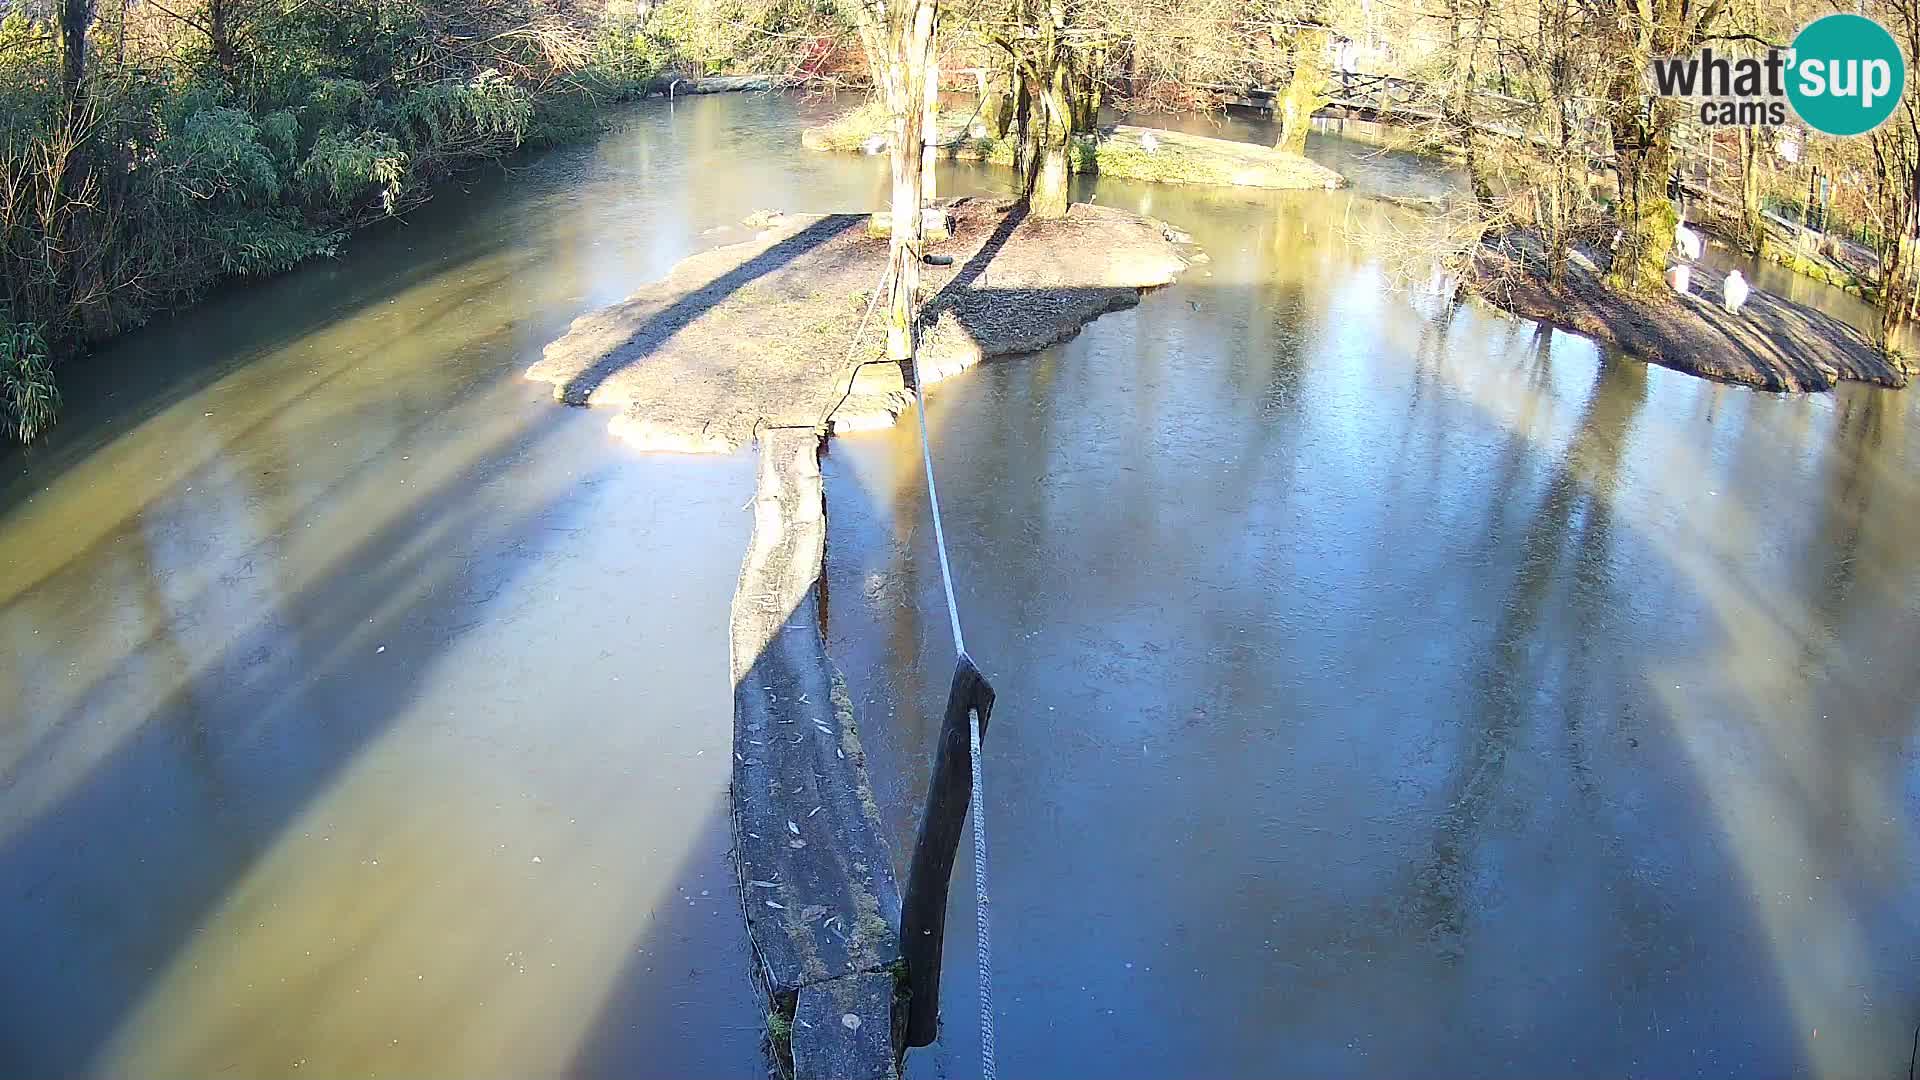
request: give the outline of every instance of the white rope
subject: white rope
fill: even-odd
[[[987,879],[988,860],[979,712],[969,708],[973,868],[976,897],[976,954],[983,1080],[997,1080],[996,1044],[991,989],[990,915]],[[945,595],[956,654],[963,657],[966,653],[938,501],[932,459],[923,384],[916,346],[913,351],[914,386],[929,499]],[[890,278],[890,263],[876,286],[849,347],[847,360],[851,361],[882,291]],[[854,366],[840,404],[851,395]],[[822,429],[828,424],[837,404],[821,420]]]
[[[996,1080],[995,1032],[990,980],[991,960],[987,874],[987,845],[981,757],[981,740],[978,712],[969,709],[973,799],[972,826],[974,854],[974,881],[976,892],[977,962],[983,1080]]]
[[[990,917],[987,878],[988,858],[982,764],[980,720],[978,712],[969,708],[973,869],[976,903],[977,971],[983,1080],[997,1080],[996,1045],[991,989]],[[913,351],[914,385],[931,513],[954,645],[959,657],[966,654],[935,484],[922,376],[916,347]]]
[[[931,512],[954,645],[957,653],[966,653],[946,547],[930,451],[930,441],[926,418],[926,405],[922,384],[922,375],[916,348],[914,352],[914,384]]]

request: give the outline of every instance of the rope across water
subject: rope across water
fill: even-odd
[[[983,1080],[997,1080],[994,1020],[991,991],[990,913],[987,877],[988,854],[982,767],[980,720],[977,712],[969,709],[969,729],[971,772],[971,817],[973,848],[973,870],[976,902],[977,969]],[[956,653],[962,656],[966,654],[935,482],[922,377],[916,349],[914,359],[914,387],[930,506],[946,601]]]
[[[974,853],[974,881],[976,892],[977,962],[983,1080],[996,1080],[995,1036],[990,974],[991,964],[989,905],[987,886],[987,845],[981,759],[981,737],[977,713],[970,713],[970,733],[972,776],[972,829]]]

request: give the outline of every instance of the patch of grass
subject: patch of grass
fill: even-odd
[[[776,1009],[766,1014],[766,1035],[771,1055],[780,1076],[790,1078],[794,1075],[794,1068],[791,1043],[792,1031],[792,1012]]]
[[[1141,129],[1122,127],[1106,134],[1075,136],[1069,150],[1069,169],[1075,173],[1092,173],[1144,182],[1291,189],[1319,189],[1344,183],[1337,173],[1306,159],[1267,147],[1170,132],[1152,132],[1155,144],[1150,150],[1143,141]],[[965,139],[945,152],[950,156],[1012,167],[1017,143],[1015,139],[990,137]]]
[[[877,100],[870,99],[858,107],[824,124],[807,129],[802,136],[803,145],[808,149],[830,152],[861,152],[867,140],[877,133],[884,135],[891,120],[883,104]]]

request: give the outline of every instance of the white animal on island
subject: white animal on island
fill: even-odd
[[[877,133],[870,136],[863,144],[862,150],[869,155],[883,153],[887,148],[887,140],[885,136]]]
[[[1150,131],[1141,133],[1140,142],[1141,147],[1145,152],[1152,153],[1156,151],[1159,144],[1159,139]]]
[[[1697,260],[1702,256],[1703,245],[1700,235],[1686,225],[1683,208],[1675,232],[1675,247],[1680,256],[1689,260]]]
[[[1691,266],[1680,264],[1671,268],[1668,273],[1668,282],[1675,292],[1681,295],[1688,295],[1690,290],[1690,280]]]
[[[1739,270],[1733,269],[1727,275],[1723,284],[1723,298],[1725,310],[1736,315],[1750,295],[1750,287]]]

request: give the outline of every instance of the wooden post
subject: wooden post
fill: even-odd
[[[958,844],[970,802],[972,765],[969,712],[977,714],[983,742],[994,700],[994,690],[963,652],[957,659],[929,781],[925,807],[916,838],[902,910],[901,943],[908,974],[909,1003],[905,1043],[909,1046],[927,1046],[937,1037],[941,964],[950,881]]]

